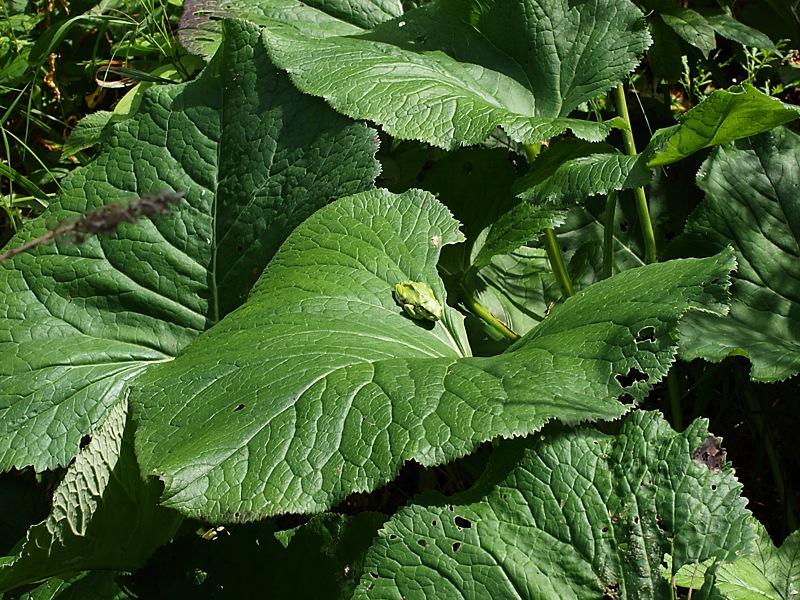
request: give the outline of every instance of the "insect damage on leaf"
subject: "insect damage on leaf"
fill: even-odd
[[[716,437],[709,435],[701,446],[694,451],[693,457],[697,462],[706,466],[714,473],[719,473],[726,457],[726,452],[722,450]]]

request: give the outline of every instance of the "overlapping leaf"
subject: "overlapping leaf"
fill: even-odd
[[[678,161],[701,149],[755,135],[796,119],[800,116],[800,107],[784,103],[777,99],[764,94],[748,83],[725,90],[716,90],[699,104],[681,117],[679,125],[657,131],[644,153],[648,158],[647,165],[651,167],[662,166]]]
[[[274,62],[289,73],[296,85],[304,92],[325,98],[334,108],[354,118],[374,120],[395,137],[422,140],[449,149],[482,141],[498,126],[502,126],[513,140],[535,144],[570,129],[579,137],[596,141],[604,138],[617,121],[598,123],[566,118],[578,105],[610,89],[635,68],[650,41],[640,12],[627,0],[610,0],[573,3],[566,0],[436,0],[393,20],[383,23],[368,34],[348,37],[312,37],[288,19],[268,24],[264,35]]]
[[[95,164],[75,172],[64,184],[64,192],[52,208],[12,242],[15,246],[46,233],[48,224],[78,216],[81,212],[166,188],[186,193],[170,217],[121,225],[113,236],[90,239],[80,245],[43,246],[0,265],[0,469],[33,464],[37,470],[67,464],[77,451],[81,437],[102,422],[126,385],[149,365],[170,359],[198,334],[240,304],[268,260],[293,227],[329,200],[370,187],[377,172],[374,131],[341,117],[318,100],[301,95],[269,61],[254,27],[231,22],[223,51],[197,81],[183,85],[153,87],[144,95],[138,116],[115,127]]]
[[[158,475],[165,483],[164,503],[188,514],[217,521],[248,520],[276,513],[322,511],[353,491],[372,489],[393,477],[405,461],[413,459],[424,465],[438,464],[468,454],[484,439],[528,433],[554,418],[572,423],[587,419],[614,418],[629,408],[616,400],[624,392],[640,399],[666,372],[676,353],[671,333],[684,311],[693,308],[724,313],[724,291],[732,262],[730,252],[708,259],[670,262],[636,269],[596,285],[574,297],[507,352],[495,358],[469,358],[460,314],[446,306],[443,320],[430,325],[407,318],[392,296],[393,285],[405,279],[429,283],[442,305],[448,299],[435,267],[441,246],[462,240],[448,211],[430,195],[416,190],[399,196],[375,190],[343,199],[319,211],[292,233],[254,289],[247,303],[189,346],[177,360],[149,371],[133,392],[137,422],[137,448],[145,473]]]
[[[466,495],[467,500],[445,499],[403,507],[382,530],[367,559],[356,597],[502,598],[509,597],[552,598],[669,598],[669,583],[659,573],[666,554],[672,555],[674,568],[712,558],[730,561],[749,548],[753,538],[740,485],[729,468],[716,473],[692,459],[693,452],[706,441],[705,422],[696,420],[684,433],[674,433],[658,413],[632,413],[617,436],[608,436],[589,428],[536,438],[528,443],[520,462],[504,467],[508,447],[500,451],[487,479],[497,481],[484,496]]]
[[[158,506],[159,484],[153,480],[142,482],[134,453],[130,427],[126,427],[128,406],[126,401],[121,401],[112,408],[106,421],[68,470],[64,479],[54,493],[51,513],[48,519],[30,529],[13,562],[0,568],[0,590],[4,591],[53,576],[70,574],[89,569],[129,571],[139,568],[156,548],[170,539],[183,519],[175,512]]]
[[[222,39],[221,21],[226,17],[244,19],[258,24],[265,19],[290,20],[307,33],[319,37],[356,34],[403,13],[400,1],[386,0],[311,0],[303,3],[292,0],[271,0],[267,3],[256,0],[238,0],[234,3],[217,0],[187,0],[184,4],[184,12],[181,19],[179,32],[181,41],[190,52],[209,58],[215,53]]]
[[[754,552],[732,563],[722,565],[716,575],[716,586],[729,600],[745,600],[751,598],[762,598],[768,600],[787,600],[800,594],[800,531],[796,531],[789,535],[779,549],[774,546],[765,528],[757,520],[754,524],[758,535]]]
[[[800,278],[798,241],[800,229],[800,200],[797,193],[800,182],[800,136],[781,128],[754,138],[720,146],[703,166],[698,177],[698,184],[706,193],[705,201],[689,220],[682,243],[712,251],[729,244],[735,248],[739,265],[732,288],[731,313],[723,319],[694,315],[681,326],[682,354],[688,359],[700,357],[716,361],[735,354],[748,356],[752,364],[751,378],[758,381],[778,381],[800,372]]]

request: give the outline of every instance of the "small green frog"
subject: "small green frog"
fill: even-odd
[[[422,320],[437,321],[441,319],[443,315],[443,309],[440,303],[436,299],[433,291],[428,284],[421,282],[406,281],[396,284],[394,292],[396,301],[402,306],[409,316],[415,319]]]

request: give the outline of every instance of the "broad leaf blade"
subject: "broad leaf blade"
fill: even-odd
[[[91,569],[131,571],[141,567],[152,552],[172,537],[182,519],[176,512],[158,506],[159,485],[155,480],[143,481],[140,477],[132,442],[132,433],[127,423],[127,401],[121,401],[112,408],[106,421],[70,467],[54,494],[52,512],[46,521],[31,528],[14,562],[0,569],[0,590],[6,591],[18,586],[51,577]]]
[[[535,144],[570,129],[581,138],[599,141],[619,122],[597,123],[564,118],[581,103],[613,87],[634,69],[650,41],[639,11],[626,0],[573,3],[562,0],[495,0],[479,3],[460,0],[436,0],[383,25],[362,36],[316,39],[281,21],[267,27],[264,34],[273,59],[304,92],[325,98],[334,108],[354,118],[374,120],[395,137],[421,140],[450,149],[483,141],[499,125],[516,141]]]
[[[540,154],[531,166],[531,172],[519,180],[515,186],[515,190],[520,198],[530,201],[562,200],[566,198],[580,202],[593,195],[607,194],[611,191],[643,187],[649,184],[651,179],[651,172],[645,163],[643,155],[623,155],[608,144],[593,144],[573,139],[565,139]]]
[[[771,39],[766,35],[757,29],[752,28],[737,20],[728,13],[718,9],[699,9],[696,11],[703,16],[719,35],[725,38],[739,43],[745,46],[753,47],[763,49],[777,53],[778,51]]]
[[[730,564],[725,564],[720,567],[716,575],[716,586],[729,600],[744,600],[755,597],[771,600],[786,600],[796,597],[800,591],[800,531],[796,531],[786,538],[779,549],[774,546],[765,527],[753,519],[757,534],[756,547],[752,553]]]
[[[382,22],[402,14],[402,7],[400,1],[386,0],[313,0],[306,2],[297,2],[293,0],[271,0],[267,3],[256,0],[238,0],[234,3],[217,0],[187,0],[184,4],[184,11],[180,22],[179,33],[182,44],[192,53],[209,58],[215,53],[222,39],[221,21],[225,18],[237,18],[260,24],[265,20],[277,19],[291,22],[311,35],[322,37],[357,34]]]
[[[568,422],[617,417],[629,408],[615,400],[624,392],[640,399],[666,372],[677,351],[671,334],[684,311],[694,309],[722,312],[731,255],[654,265],[627,272],[580,293],[501,357],[469,358],[460,314],[446,306],[443,320],[431,325],[409,319],[391,296],[394,284],[407,279],[429,283],[443,306],[447,298],[436,268],[440,246],[462,240],[452,216],[430,195],[414,190],[398,197],[379,190],[345,198],[316,213],[290,235],[244,306],[190,345],[177,360],[149,371],[134,392],[139,456],[145,473],[158,475],[165,483],[164,503],[183,512],[215,521],[249,520],[280,512],[318,512],[354,491],[371,490],[395,476],[404,462],[413,459],[424,465],[439,464],[471,452],[483,440],[529,433],[554,417]]]
[[[682,355],[689,359],[701,357],[714,362],[735,354],[748,356],[752,364],[751,377],[757,381],[781,380],[800,372],[800,320],[797,315],[800,304],[800,273],[797,267],[799,259],[800,207],[797,190],[800,185],[800,137],[786,129],[781,128],[754,138],[720,146],[704,164],[698,178],[698,184],[706,193],[705,201],[691,217],[681,244],[712,250],[730,244],[735,248],[739,265],[733,284],[730,316],[720,318],[694,315],[681,327]]]
[[[689,44],[699,49],[704,57],[708,58],[708,54],[717,47],[713,27],[703,16],[696,11],[691,9],[678,7],[673,7],[660,11],[661,19]]]
[[[668,165],[704,148],[755,135],[796,119],[800,116],[800,107],[786,104],[761,92],[748,83],[725,90],[717,90],[680,118],[680,125],[657,131],[643,153],[648,159],[647,165],[651,167]]]
[[[240,304],[272,255],[294,226],[333,198],[370,188],[377,173],[375,132],[335,114],[319,100],[303,96],[270,64],[255,28],[231,21],[228,38],[217,60],[195,81],[184,85],[152,87],[145,94],[137,116],[113,128],[97,161],[67,178],[61,198],[10,243],[14,247],[48,232],[47,224],[76,218],[81,212],[166,188],[186,193],[169,217],[122,224],[113,236],[88,239],[81,245],[42,246],[0,265],[0,469],[32,465],[38,470],[67,464],[78,450],[80,439],[104,419],[126,385],[152,364],[169,360],[196,336]]]
[[[510,469],[500,470],[506,449],[500,449],[495,465],[497,482],[484,497],[461,502],[453,498],[402,508],[385,526],[368,556],[356,598],[408,597],[465,598],[654,598],[670,597],[669,583],[659,573],[665,554],[673,555],[673,568],[710,558],[731,559],[749,547],[753,538],[740,485],[729,468],[717,474],[692,459],[693,452],[706,438],[704,421],[697,421],[683,433],[674,433],[658,413],[636,412],[627,418],[619,435],[610,437],[590,428],[540,437],[529,442],[521,460]]]

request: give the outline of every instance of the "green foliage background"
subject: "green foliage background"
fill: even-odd
[[[748,8],[618,0],[438,0],[406,6],[378,1],[270,2],[186,3],[176,39],[170,32],[179,6],[146,4],[126,22],[105,5],[59,16],[8,3],[3,43],[24,59],[2,63],[6,89],[4,199],[9,229],[22,226],[5,250],[32,248],[0,263],[0,461],[5,507],[0,589],[7,597],[243,597],[305,593],[317,597],[677,597],[690,591],[699,597],[792,597],[798,585],[796,534],[777,550],[746,504],[748,492],[777,495],[780,532],[796,530],[792,461],[781,461],[772,418],[796,414],[799,137],[785,126],[797,118],[791,48],[798,48],[797,22],[774,40]],[[61,94],[52,52],[76,47],[81,31],[102,34],[128,62],[94,72],[101,91],[111,73],[141,81],[120,102],[79,122],[61,157],[87,162],[61,180],[53,160],[14,132],[23,116],[46,136],[54,132],[35,120],[49,108],[33,84],[42,76]],[[111,222],[105,208],[168,189],[184,194],[167,216]],[[436,322],[414,320],[398,304],[392,290],[402,280],[428,283],[444,312]],[[746,448],[712,436],[737,424],[750,430],[772,483],[733,470]],[[35,245],[56,227],[89,214],[111,234]],[[635,87],[650,132],[628,114],[623,84]],[[777,0],[767,10],[775,21],[788,15]],[[46,32],[34,45],[24,41],[39,27]],[[675,81],[669,106],[658,94]],[[46,174],[23,168],[34,159]]]

